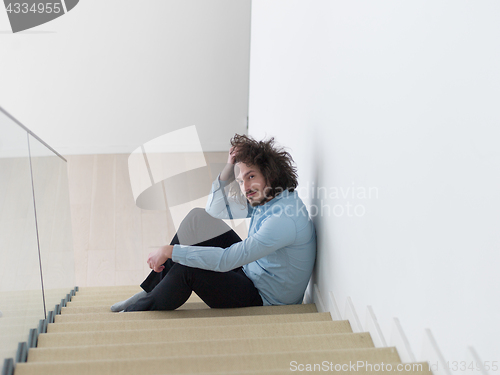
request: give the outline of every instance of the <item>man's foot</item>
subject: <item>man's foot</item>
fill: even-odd
[[[135,303],[140,299],[146,296],[147,294],[148,293],[144,291],[140,291],[140,292],[131,297],[126,300],[118,302],[111,306],[111,311],[114,312],[121,312],[124,310],[129,306]]]

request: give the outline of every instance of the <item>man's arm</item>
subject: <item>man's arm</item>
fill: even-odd
[[[230,147],[229,153],[226,165],[220,175],[220,180],[226,182],[224,183],[228,184],[235,180],[234,169],[236,151],[234,147]]]
[[[208,198],[205,209],[208,214],[215,218],[222,219],[243,219],[251,216],[253,209],[248,204],[246,200],[243,202],[239,202],[232,197],[228,197],[224,190],[225,186],[225,181],[220,180],[220,176],[219,175],[212,185],[212,189]]]
[[[256,233],[242,241],[234,244],[227,248],[199,246],[171,245],[166,245],[149,254],[147,262],[152,270],[156,272],[161,272],[164,268],[163,264],[170,258],[175,262],[188,266],[204,269],[222,272],[226,272],[261,258],[294,242],[296,235],[295,222],[284,214],[280,216],[272,216],[267,219]]]
[[[222,272],[225,272],[254,261],[272,253],[277,250],[293,243],[296,237],[296,230],[294,221],[284,214],[277,216],[272,216],[267,219],[256,233],[242,241],[234,244],[227,248],[191,246],[174,245],[171,254],[173,261],[187,266]]]
[[[205,210],[213,217],[221,219],[241,219],[249,217],[252,211],[247,202],[241,203],[232,198],[227,196],[224,190],[225,187],[235,180],[234,169],[234,160],[236,153],[234,147],[231,147],[228,156],[227,163],[223,170],[212,185],[212,189],[209,196]]]

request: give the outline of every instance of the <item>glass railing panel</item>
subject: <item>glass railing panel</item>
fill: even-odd
[[[27,131],[20,126],[16,122],[0,109],[0,312],[0,365],[3,365],[3,359],[15,357],[18,343],[28,340],[29,330],[38,326],[39,320],[45,318],[35,220]]]
[[[36,213],[45,300],[46,312],[54,310],[56,304],[60,303],[62,298],[74,288],[75,278],[75,270],[72,240],[72,231],[70,210],[67,163],[64,159],[39,140],[30,134],[29,141],[31,157]]]

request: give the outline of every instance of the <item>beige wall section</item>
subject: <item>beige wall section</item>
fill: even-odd
[[[132,285],[140,283],[150,271],[146,263],[147,255],[157,247],[169,243],[176,231],[168,211],[151,211],[138,208],[135,204],[132,193],[128,169],[128,154],[107,154],[105,155],[68,155],[69,183],[76,269],[76,286]],[[225,152],[204,153],[208,163],[223,163],[228,159]],[[240,236],[245,236],[244,230],[239,230]]]

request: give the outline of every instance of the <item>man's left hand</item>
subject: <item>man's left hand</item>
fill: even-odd
[[[158,273],[162,271],[165,267],[163,265],[168,259],[172,257],[173,245],[165,245],[154,251],[150,253],[147,262],[151,269]]]

